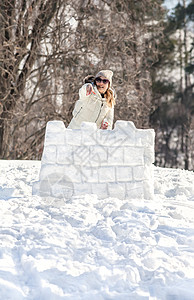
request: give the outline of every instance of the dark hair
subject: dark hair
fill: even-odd
[[[84,84],[89,83],[93,83],[95,79],[95,76],[91,75],[89,75],[85,77],[84,80]]]

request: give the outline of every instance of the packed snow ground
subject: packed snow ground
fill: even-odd
[[[181,170],[158,168],[154,167],[155,183],[155,199],[151,201],[135,200],[121,200],[114,198],[100,200],[94,195],[86,195],[82,197],[74,197],[68,201],[64,199],[44,199],[37,196],[32,196],[32,183],[37,180],[40,168],[40,161],[0,161],[0,218],[1,222],[0,235],[0,300],[54,300],[67,299],[102,300],[106,299],[125,300],[147,299],[194,300],[194,173]]]

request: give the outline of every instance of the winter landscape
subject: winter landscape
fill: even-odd
[[[32,196],[32,183],[38,179],[41,164],[40,161],[12,161],[0,160],[0,203],[1,207],[0,256],[0,300],[37,300],[82,299],[87,300],[91,299],[100,300],[108,299],[123,300],[133,299],[194,300],[194,176],[194,172],[177,169],[169,169],[154,167],[154,200],[131,199],[122,200],[115,198],[98,199],[96,195],[75,196],[68,200],[60,198],[42,198],[38,196]]]
[[[47,0],[35,1],[17,0],[13,1],[5,0],[0,5],[0,184],[0,300],[194,300],[194,126],[193,75],[194,69],[193,38],[194,0],[163,0],[119,1]],[[111,69],[113,73],[113,88],[117,94],[113,121],[128,120],[136,125],[127,138],[129,126],[120,126],[108,137],[107,130],[84,129],[77,135],[62,129],[70,123],[75,102],[78,98],[78,92],[88,74],[94,75],[105,69]],[[64,123],[62,127],[55,128],[47,130],[47,123],[54,120]],[[147,138],[142,136],[142,130],[148,128]]]

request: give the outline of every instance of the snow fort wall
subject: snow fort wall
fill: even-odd
[[[40,196],[63,197],[68,198],[72,196],[87,194],[97,194],[99,198],[114,197],[122,199],[131,198],[143,198],[148,199],[153,198],[153,172],[154,152],[154,141],[155,135],[153,129],[137,129],[132,122],[120,120],[116,122],[113,130],[100,130],[96,128],[96,124],[87,122],[82,123],[81,128],[76,130],[67,129],[62,121],[50,121],[47,123],[44,146],[39,177],[39,181],[33,184],[33,194],[39,194]]]

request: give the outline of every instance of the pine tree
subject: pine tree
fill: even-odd
[[[175,167],[179,166],[188,169],[192,169],[192,162],[191,157],[192,151],[191,138],[192,132],[191,128],[193,115],[193,84],[191,80],[192,63],[192,42],[189,26],[191,26],[192,18],[191,8],[194,4],[190,3],[187,7],[184,0],[174,8],[173,12],[167,19],[164,31],[164,37],[160,46],[160,59],[154,66],[152,75],[153,83],[153,93],[157,108],[151,118],[152,124],[156,127],[157,137],[156,142],[157,144],[156,163],[162,166]]]

